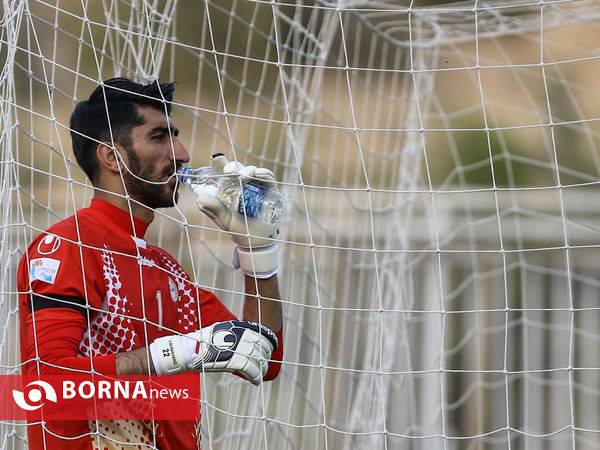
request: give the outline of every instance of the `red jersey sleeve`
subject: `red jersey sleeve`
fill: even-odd
[[[101,305],[104,288],[100,251],[80,244],[72,239],[72,231],[68,229],[58,229],[51,233],[46,232],[39,236],[30,246],[26,255],[22,258],[19,270],[18,284],[20,292],[32,292],[35,296],[46,297],[58,296],[85,299],[92,307],[99,308]]]
[[[216,322],[220,322],[230,320],[238,320],[238,318],[226,308],[216,296],[211,292],[199,289],[198,297],[200,302],[200,322],[202,328],[211,325]]]
[[[91,357],[78,356],[78,351],[82,336],[87,327],[87,322],[82,314],[70,308],[48,308],[35,311],[28,315],[26,336],[25,357],[30,363],[25,365],[24,372],[28,374],[58,375],[72,373],[72,369],[89,372],[92,368],[99,373],[110,375],[116,375],[115,354]],[[39,358],[39,369],[35,361]]]
[[[56,368],[51,365],[88,370],[92,367],[89,358],[77,358],[78,345],[87,326],[86,319],[82,313],[88,304],[96,308],[100,307],[104,289],[101,271],[98,266],[99,254],[96,250],[78,244],[73,239],[73,228],[67,224],[52,228],[42,234],[32,242],[19,264],[17,279],[20,301],[20,319],[21,359],[25,362],[24,373],[36,373],[38,369],[34,358],[40,358],[39,370],[43,373],[62,373],[60,368]],[[111,366],[111,361],[98,362],[97,370],[101,367],[108,373],[114,373],[114,358]]]
[[[273,353],[271,357],[271,361],[267,372],[263,378],[264,381],[268,381],[273,379],[277,377],[280,371],[283,354],[284,343],[283,338],[283,326],[276,334],[278,341],[278,346],[277,350]]]

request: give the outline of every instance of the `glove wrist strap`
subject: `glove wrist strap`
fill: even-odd
[[[180,337],[175,334],[170,336],[160,337],[154,340],[150,345],[150,351],[155,370],[158,375],[167,375],[178,374],[187,371],[188,369],[184,354]]]
[[[234,267],[239,268],[247,275],[257,278],[265,279],[269,278],[278,272],[278,248],[277,243],[273,243],[267,246],[250,248],[246,247],[238,246],[234,249]],[[236,258],[238,263],[236,265]]]

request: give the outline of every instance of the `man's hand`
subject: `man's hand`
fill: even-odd
[[[249,275],[260,278],[268,278],[278,272],[277,245],[275,241],[279,234],[279,222],[267,223],[250,218],[231,210],[218,199],[209,195],[200,195],[197,199],[198,207],[214,221],[217,226],[228,233],[236,245],[233,258],[233,265]],[[277,188],[276,178],[270,170],[253,166],[247,166],[235,161],[229,162],[223,154],[214,154],[211,159],[211,167],[219,174],[239,177],[239,181],[243,185],[249,181],[273,190]]]
[[[181,335],[175,335],[158,338],[149,346],[156,373],[160,375],[176,374],[191,370],[199,372],[238,372],[255,385],[259,385],[268,368],[268,361],[278,346],[278,339],[271,330],[255,322],[231,320],[233,321],[218,322],[199,331]]]

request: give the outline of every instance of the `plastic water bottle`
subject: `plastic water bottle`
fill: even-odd
[[[268,223],[273,223],[278,221],[282,213],[284,200],[283,195],[278,192],[251,181],[246,182],[242,191],[239,179],[235,176],[229,175],[223,175],[216,172],[209,166],[196,168],[184,167],[178,173],[181,182],[188,184],[196,195],[207,194],[217,198],[231,210],[252,219]]]

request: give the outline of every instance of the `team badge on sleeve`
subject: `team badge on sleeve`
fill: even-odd
[[[29,273],[30,281],[39,280],[50,284],[54,284],[56,277],[60,264],[60,260],[49,258],[38,258],[30,260],[30,268]]]

